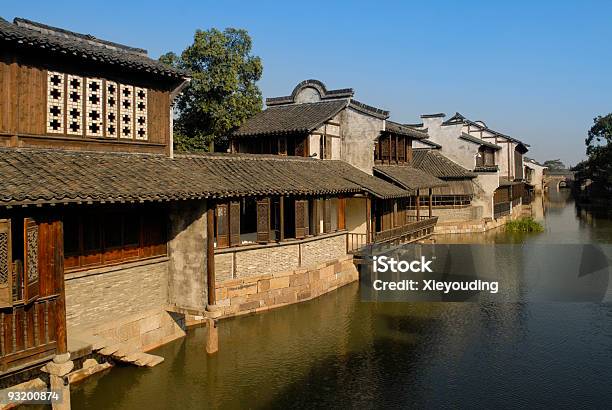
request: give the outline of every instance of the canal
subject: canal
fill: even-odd
[[[164,357],[166,362],[154,368],[117,367],[104,374],[95,376],[72,388],[72,404],[75,409],[323,408],[434,407],[608,407],[612,400],[610,383],[612,364],[612,305],[601,303],[542,303],[524,301],[516,303],[368,303],[360,301],[357,283],[315,300],[261,314],[222,321],[220,327],[220,351],[214,357],[205,354],[205,328],[190,330],[187,337],[164,346],[154,352]],[[567,192],[550,193],[550,201],[538,200],[534,206],[536,216],[545,220],[545,233],[513,235],[498,231],[466,237],[438,238],[443,242],[531,243],[612,243],[612,222],[577,210]]]

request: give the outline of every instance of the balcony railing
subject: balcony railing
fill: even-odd
[[[498,203],[494,204],[494,218],[497,219],[503,216],[510,214],[511,204],[511,202],[500,202],[502,203]]]
[[[395,241],[400,241],[408,239],[417,239],[426,235],[432,232],[434,227],[437,223],[438,217],[434,217],[422,216],[418,218],[415,216],[408,216],[410,222],[405,225],[378,232],[375,234],[374,243],[381,243]]]

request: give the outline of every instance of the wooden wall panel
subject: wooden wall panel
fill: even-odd
[[[11,115],[13,108],[11,97],[11,91],[13,84],[11,72],[11,57],[7,55],[2,55],[0,58],[0,132],[5,132],[7,133],[11,131]]]
[[[18,125],[17,129],[18,133],[37,135],[41,135],[45,134],[46,114],[46,99],[45,95],[46,89],[46,71],[40,68],[20,65],[18,71]]]
[[[169,95],[168,91],[161,91],[152,89],[148,89],[148,133],[149,137],[148,141],[152,143],[159,143],[164,144],[169,141],[169,112],[170,108]]]

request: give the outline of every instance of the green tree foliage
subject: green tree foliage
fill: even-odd
[[[262,95],[256,83],[261,77],[263,68],[260,58],[251,54],[252,42],[246,30],[228,28],[223,31],[212,29],[204,31],[197,30],[194,36],[194,42],[184,50],[180,56],[170,53],[162,55],[159,60],[167,64],[187,70],[192,74],[192,80],[188,88],[177,98],[176,109],[176,119],[174,123],[175,141],[175,149],[184,151],[209,150],[224,151],[228,148],[228,134],[250,117],[262,109]]]
[[[564,163],[559,159],[554,159],[552,160],[548,160],[543,163],[543,165],[547,167],[550,170],[559,170],[566,169],[566,167]]]
[[[590,179],[593,183],[591,190],[595,196],[609,195],[612,191],[612,113],[605,116],[599,116],[594,119],[594,124],[588,132],[588,136],[585,141],[587,149],[588,160],[579,163],[575,168],[581,180]]]

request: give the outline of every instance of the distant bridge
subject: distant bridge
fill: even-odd
[[[574,172],[569,170],[545,170],[543,178],[544,188],[546,189],[555,186],[557,191],[563,188],[571,188],[574,182],[575,178]]]

